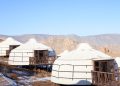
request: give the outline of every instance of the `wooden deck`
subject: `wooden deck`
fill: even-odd
[[[120,79],[118,78],[119,76],[120,78],[120,73],[114,74],[115,73],[104,72],[96,71],[92,71],[92,81],[93,85],[98,86],[120,86]],[[116,77],[115,79],[116,74],[118,76],[118,77]]]

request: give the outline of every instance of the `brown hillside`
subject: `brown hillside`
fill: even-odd
[[[120,56],[120,35],[118,34],[107,34],[103,35],[89,36],[85,36],[69,35],[53,35],[37,34],[25,34],[27,35],[11,36],[12,37],[21,42],[25,42],[31,38],[35,38],[38,42],[41,42],[55,49],[57,53],[58,54],[64,51],[65,50],[71,50],[75,49],[78,44],[81,43],[85,42],[88,43],[95,48],[102,51],[103,52],[104,52],[114,57],[119,56]],[[9,36],[1,35],[0,34],[0,39],[4,39],[8,37]]]

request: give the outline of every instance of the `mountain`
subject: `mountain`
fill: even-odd
[[[4,39],[8,37],[12,37],[19,41],[24,43],[25,42],[31,38],[35,38],[37,41],[45,44],[55,49],[58,54],[62,52],[67,49],[70,50],[72,50],[76,48],[76,46],[80,43],[84,43],[82,42],[88,43],[93,46],[93,47],[114,57],[119,56],[120,56],[120,45],[119,47],[120,41],[120,34],[104,34],[100,35],[86,36],[78,36],[73,34],[69,35],[55,35],[39,34],[26,34],[24,35],[8,36],[4,35],[0,35],[0,39],[4,40]]]

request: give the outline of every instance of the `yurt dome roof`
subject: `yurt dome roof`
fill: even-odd
[[[80,43],[79,45],[78,43],[77,50],[88,50],[93,48],[87,43]]]
[[[12,52],[19,50],[24,50],[22,51],[27,50],[53,50],[51,48],[41,43],[39,43],[34,39],[33,38],[29,40],[29,41],[22,45],[11,51],[14,51]]]
[[[77,49],[73,50],[74,51],[68,52],[70,53],[66,55],[58,58],[58,60],[74,60],[72,61],[77,60],[83,60],[81,59],[86,60],[89,59],[87,60],[93,59],[91,60],[96,59],[103,59],[101,60],[106,59],[111,59],[111,57],[106,54],[103,53],[99,51],[94,49],[87,43],[82,43],[78,45]]]
[[[23,44],[14,39],[10,37],[8,38],[4,41],[0,43],[1,48],[3,45],[3,47],[9,45],[19,45]]]

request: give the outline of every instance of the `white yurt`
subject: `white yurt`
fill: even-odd
[[[54,50],[51,48],[43,44],[39,43],[34,39],[30,39],[29,41],[22,45],[11,51],[9,58],[9,64],[12,65],[30,65],[30,58],[34,57],[34,50],[48,50],[48,56],[51,57],[55,57],[55,55],[56,55]]]
[[[0,56],[4,56],[8,55],[10,50],[19,46],[20,44],[21,46],[21,43],[14,39],[10,37],[8,38],[4,41],[0,43]]]
[[[80,43],[77,49],[70,52],[66,55],[64,55],[55,60],[54,64],[53,65],[51,80],[53,82],[58,84],[69,85],[90,85],[92,82],[91,70],[93,70],[93,60],[107,60],[112,59],[111,57],[103,53],[92,48],[89,44],[85,43],[81,43],[81,45]]]

